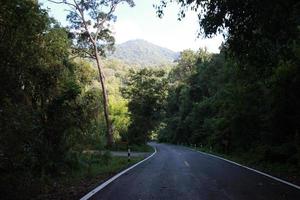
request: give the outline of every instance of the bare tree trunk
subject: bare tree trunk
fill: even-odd
[[[94,45],[95,47],[95,54],[97,66],[99,74],[100,84],[101,84],[103,100],[104,112],[105,119],[106,123],[107,131],[107,146],[112,146],[113,142],[113,133],[112,124],[110,119],[109,110],[109,102],[107,92],[105,85],[105,78],[103,70],[100,62],[100,58],[96,45]]]

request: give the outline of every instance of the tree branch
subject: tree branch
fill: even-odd
[[[66,1],[60,1],[48,0],[49,2],[57,4],[65,4],[76,8],[77,7],[73,4]]]
[[[78,10],[82,20],[82,22],[84,25],[84,27],[89,36],[89,38],[93,44],[94,45],[96,45],[96,42],[92,36],[89,30],[88,29],[87,21],[85,19],[84,15],[84,11],[83,9],[79,7],[78,2],[77,4],[76,0],[73,0],[75,4],[77,10]]]
[[[97,41],[99,32],[100,32],[103,27],[105,22],[107,21],[108,17],[109,16],[114,12],[116,7],[119,2],[120,1],[111,1],[111,6],[110,10],[106,15],[104,19],[103,18],[99,24],[99,19],[101,18],[97,18],[97,28],[95,36],[95,41]]]
[[[86,58],[91,58],[95,59],[95,55],[92,54],[94,53],[92,53],[87,50],[83,48],[73,48],[74,52],[74,54],[80,55],[82,58],[82,55],[79,54],[82,53],[87,54],[83,56],[85,57]]]

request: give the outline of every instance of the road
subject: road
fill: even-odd
[[[157,148],[157,153],[151,158],[123,175],[94,195],[91,199],[104,200],[172,200],[188,200],[269,200],[300,200],[300,190],[262,175],[238,166],[216,158],[193,151],[185,147],[163,144],[152,144]]]

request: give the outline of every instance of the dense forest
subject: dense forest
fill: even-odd
[[[145,144],[151,139],[156,139],[160,142],[179,144],[193,144],[209,148],[216,152],[239,157],[252,163],[280,164],[282,173],[299,180],[300,155],[300,3],[295,0],[259,1],[213,0],[192,1],[179,0],[180,9],[178,18],[183,18],[188,10],[199,13],[199,23],[201,31],[205,36],[210,37],[218,33],[223,33],[225,41],[220,48],[220,53],[213,54],[204,49],[182,51],[173,66],[163,66],[152,68],[132,66],[119,60],[105,59],[105,48],[95,42],[94,50],[83,54],[82,51],[91,47],[85,31],[77,38],[70,29],[62,27],[34,0],[11,0],[0,2],[0,179],[0,194],[10,199],[29,199],[46,190],[45,185],[50,186],[56,178],[75,168],[85,165],[80,158],[84,150],[103,150],[123,142],[133,145]],[[162,17],[170,1],[161,1],[160,5],[156,6],[157,16]],[[100,76],[94,57],[86,57],[94,51],[101,56]],[[114,45],[114,40],[105,28],[100,38]],[[107,145],[109,133],[113,136],[112,146]],[[74,28],[81,28],[76,23],[76,16],[72,15]],[[165,51],[168,57],[176,56],[171,52]],[[100,85],[104,76],[106,85]],[[84,5],[89,9],[94,5]],[[107,120],[105,109],[109,111]],[[109,94],[103,94],[104,88]]]
[[[200,25],[203,32],[208,37],[219,32],[223,32],[226,41],[221,48],[220,54],[209,54],[204,49],[197,52],[187,51],[182,52],[177,66],[170,72],[168,80],[170,84],[161,131],[159,133],[159,140],[163,142],[179,143],[203,145],[213,149],[217,152],[236,155],[254,163],[266,162],[272,165],[280,164],[289,166],[280,172],[289,171],[299,176],[300,158],[300,73],[299,69],[300,59],[300,40],[299,1],[275,1],[271,3],[267,1],[180,1],[182,6],[181,17],[184,17],[185,8],[190,8],[197,11],[198,5],[205,10],[199,16]],[[165,1],[158,9],[158,14],[163,15],[164,8],[169,2]]]
[[[276,1],[272,5],[264,1],[182,1],[179,18],[184,18],[186,10],[190,9],[199,13],[199,21],[202,32],[208,37],[222,31],[226,40],[220,48],[220,54],[210,54],[204,48],[196,52],[189,50],[181,51],[177,64],[168,74],[168,88],[166,94],[164,89],[157,93],[165,96],[156,101],[161,103],[160,107],[154,104],[152,108],[161,121],[151,130],[157,132],[159,141],[177,144],[196,145],[221,153],[241,158],[249,164],[259,165],[263,163],[272,167],[278,166],[277,172],[281,175],[288,174],[297,179],[299,178],[300,157],[300,137],[299,133],[300,117],[300,76],[299,69],[300,53],[299,4],[295,1]],[[161,5],[156,7],[159,16],[163,17],[164,11],[168,6],[169,1],[162,1]],[[143,92],[143,100],[137,102],[134,107],[140,107],[140,102],[147,102],[149,98],[147,92]],[[145,103],[142,113],[148,113],[150,103]],[[139,91],[143,91],[148,85],[136,84]],[[145,114],[143,120],[133,120],[133,122],[152,120]],[[154,132],[148,131],[148,137]],[[201,7],[204,11],[198,11]],[[165,78],[161,78],[157,84]],[[276,14],[280,12],[280,17]]]
[[[103,111],[101,90],[94,62],[74,55],[70,50],[72,45],[69,31],[58,24],[54,19],[49,17],[46,10],[41,9],[37,2],[29,0],[13,0],[0,3],[0,63],[1,68],[0,113],[0,174],[0,195],[9,199],[25,199],[40,193],[49,182],[51,178],[59,177],[66,172],[86,163],[81,163],[80,155],[84,149],[97,149],[102,150],[106,144],[106,129]],[[104,63],[110,99],[111,118],[114,123],[114,138],[118,139],[126,133],[129,120],[127,102],[121,95],[120,86],[130,67],[115,60],[105,60]]]

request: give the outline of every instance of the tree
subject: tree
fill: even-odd
[[[163,10],[167,7],[170,2],[180,4],[179,19],[185,17],[185,13],[189,10],[197,12],[199,19],[199,24],[202,32],[206,37],[210,37],[218,33],[222,33],[226,40],[224,47],[230,51],[226,52],[235,56],[244,66],[240,66],[246,68],[250,67],[256,70],[262,75],[268,74],[276,65],[282,56],[288,57],[292,54],[292,50],[286,44],[291,43],[299,36],[299,1],[295,0],[276,0],[271,2],[267,0],[245,0],[241,1],[237,0],[181,0],[177,1],[167,0],[161,0],[161,4],[157,6],[157,15],[163,16]]]
[[[195,74],[195,73],[197,69],[197,63],[202,62],[209,61],[211,57],[211,56],[207,51],[207,49],[199,49],[198,51],[194,51],[189,49],[187,50],[183,50],[180,54],[179,58],[177,60],[178,65],[172,68],[170,75],[169,73],[169,77],[172,82],[177,82],[175,81],[181,82],[181,83],[186,81],[191,75]]]
[[[61,176],[63,171],[69,171],[76,166],[80,166],[77,155],[87,148],[103,147],[102,138],[105,134],[105,118],[99,113],[103,114],[102,97],[101,89],[93,85],[97,76],[96,70],[84,59],[71,59],[71,41],[67,30],[59,26],[55,20],[49,17],[46,10],[41,9],[37,2],[32,0],[11,0],[1,1],[0,12],[0,108],[0,191],[2,199],[32,199],[40,192],[53,183],[55,177]]]
[[[131,123],[128,129],[128,137],[129,143],[134,144],[142,144],[146,143],[150,133],[152,131],[157,127],[159,123],[163,113],[164,103],[166,99],[167,93],[167,80],[165,77],[165,72],[162,70],[143,69],[139,71],[131,71],[128,80],[127,84],[123,91],[123,95],[129,100],[128,107],[131,119]]]
[[[114,14],[116,7],[121,3],[126,2],[132,7],[134,4],[133,0],[64,0],[58,1],[48,0],[51,2],[68,6],[70,11],[67,18],[71,24],[70,29],[74,43],[73,53],[77,54],[83,57],[94,59],[96,62],[99,75],[99,78],[101,85],[103,100],[104,114],[106,122],[107,132],[107,145],[111,146],[113,142],[113,131],[111,119],[110,120],[109,102],[103,69],[102,59],[101,56],[105,56],[105,52],[107,49],[111,49],[114,43],[114,39],[111,33],[110,27],[111,23],[115,21],[116,17]]]

